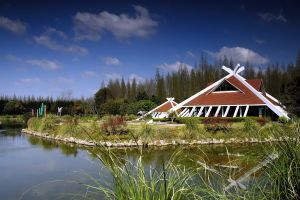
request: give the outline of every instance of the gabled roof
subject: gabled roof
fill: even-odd
[[[259,98],[242,83],[234,76],[233,75],[225,79],[228,82],[234,86],[234,87],[239,89],[239,91],[226,92],[226,91],[222,92],[218,92],[216,93],[210,91],[213,91],[215,87],[218,87],[221,83],[216,86],[213,88],[194,98],[190,101],[183,105],[185,106],[189,106],[210,105],[235,105],[256,104],[266,104]]]
[[[154,112],[167,112],[177,106],[179,105],[174,101],[174,98],[167,98],[167,101],[158,106],[145,114],[142,116],[138,118],[138,120],[143,118],[148,115]],[[177,109],[173,111],[179,110]]]
[[[153,112],[166,112],[177,105],[177,103],[173,101],[167,101],[165,102],[159,106],[154,109]]]
[[[244,70],[244,67],[240,67],[238,64],[233,71],[231,69],[224,66],[222,68],[230,74],[212,84],[208,86],[199,92],[187,99],[182,102],[171,110],[177,110],[183,106],[190,106],[223,105],[265,105],[271,109],[275,113],[279,116],[283,116],[288,118],[287,114],[280,105],[279,101],[270,95],[265,92],[262,87],[263,87],[261,79],[257,79],[247,80],[238,74],[239,73]],[[225,80],[233,85],[234,87],[239,89],[239,91],[227,91],[213,92],[213,90],[225,81]]]
[[[250,84],[253,88],[259,91],[261,87],[262,83],[262,79],[249,79],[251,80],[246,80],[246,82]]]

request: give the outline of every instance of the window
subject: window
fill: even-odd
[[[234,91],[238,92],[241,91],[227,81],[226,80],[222,82],[213,92],[217,92],[228,91]]]

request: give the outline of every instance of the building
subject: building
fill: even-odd
[[[245,68],[238,65],[232,70],[224,66],[221,68],[230,74],[217,81],[209,85],[204,89],[180,103],[170,110],[174,111],[179,109],[183,110],[177,115],[180,117],[242,117],[251,116],[268,117],[275,119],[282,116],[288,118],[287,113],[284,108],[277,99],[268,94],[265,90],[262,80],[258,79],[247,80],[238,74],[243,71]]]
[[[158,106],[150,111],[144,115],[139,118],[143,118],[146,117],[146,116],[151,114],[152,118],[167,118],[169,116],[170,112],[171,109],[178,105],[174,100],[174,98],[167,98],[167,101]]]

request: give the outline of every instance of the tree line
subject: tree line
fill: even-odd
[[[50,97],[36,97],[32,96],[26,97],[16,97],[0,96],[0,114],[22,114],[26,112],[31,112],[31,108],[35,110],[43,103],[47,106],[48,113],[57,113],[57,107],[63,107],[63,113],[72,115],[95,114],[103,115],[106,114],[135,114],[139,111],[147,111],[165,101],[166,97],[175,97],[175,102],[180,102],[206,87],[209,83],[214,82],[223,77],[228,73],[220,68],[224,65],[234,69],[233,61],[225,57],[214,63],[208,63],[206,56],[201,56],[199,62],[191,70],[183,64],[176,71],[164,73],[157,68],[155,77],[147,79],[143,82],[139,82],[134,78],[131,80],[117,79],[108,81],[107,85],[101,88],[95,93],[94,97],[77,99],[63,98],[54,99]],[[300,54],[299,52],[295,63],[283,64],[274,63],[269,65],[264,68],[260,66],[255,66],[250,63],[245,64],[245,70],[241,75],[247,79],[262,78],[266,91],[270,94],[281,101],[287,108],[291,112],[300,116]]]

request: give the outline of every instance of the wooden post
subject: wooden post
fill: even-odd
[[[38,108],[36,114],[37,112],[37,119],[38,117],[38,113],[39,115]]]
[[[46,118],[46,105],[44,105],[44,115]]]

